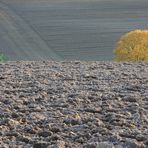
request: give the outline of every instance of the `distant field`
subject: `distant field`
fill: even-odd
[[[139,28],[144,29],[148,29],[148,1],[146,0],[90,0],[23,0],[0,0],[0,51],[7,55],[10,60],[32,60],[53,59],[60,60],[67,59],[90,60],[112,60],[113,57],[112,50],[114,47],[116,42],[122,34],[131,30]]]

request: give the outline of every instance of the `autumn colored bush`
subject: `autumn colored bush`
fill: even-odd
[[[115,58],[116,61],[148,61],[148,30],[136,30],[129,32],[122,36],[120,40],[118,41],[114,50]]]

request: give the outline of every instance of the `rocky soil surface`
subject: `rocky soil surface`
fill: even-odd
[[[9,62],[0,64],[0,147],[3,148],[56,148],[134,148],[148,148],[148,63],[131,63],[125,62],[121,63],[111,62],[79,62],[81,61],[65,62],[42,61],[34,62],[20,62]]]

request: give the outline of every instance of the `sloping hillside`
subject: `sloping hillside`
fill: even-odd
[[[13,147],[56,148],[106,148],[110,147],[121,148],[148,148],[148,63],[125,63],[97,62],[81,62],[77,61],[73,62],[55,62],[49,61],[27,62],[12,62],[0,64],[0,147]]]
[[[2,51],[8,56],[10,60],[32,60],[51,59],[86,60],[113,60],[113,55],[112,51],[117,41],[122,34],[131,30],[140,29],[147,29],[148,7],[148,0],[80,0],[0,0],[0,51]]]
[[[9,60],[38,60],[45,59],[59,60],[63,59],[61,58],[55,53],[51,49],[46,43],[34,29],[27,23],[24,20],[21,16],[17,15],[13,9],[4,3],[2,2],[0,2],[0,51],[5,53],[8,57]]]

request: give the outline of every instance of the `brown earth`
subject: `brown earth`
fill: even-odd
[[[148,63],[144,62],[140,63],[132,63],[124,62],[120,63],[112,62],[84,62],[76,61],[70,62],[66,61],[62,62],[45,61],[31,62],[25,62],[9,62],[0,64],[0,147],[4,148],[11,147],[28,148],[32,147],[37,148],[82,148],[133,148],[147,148],[148,146]]]

